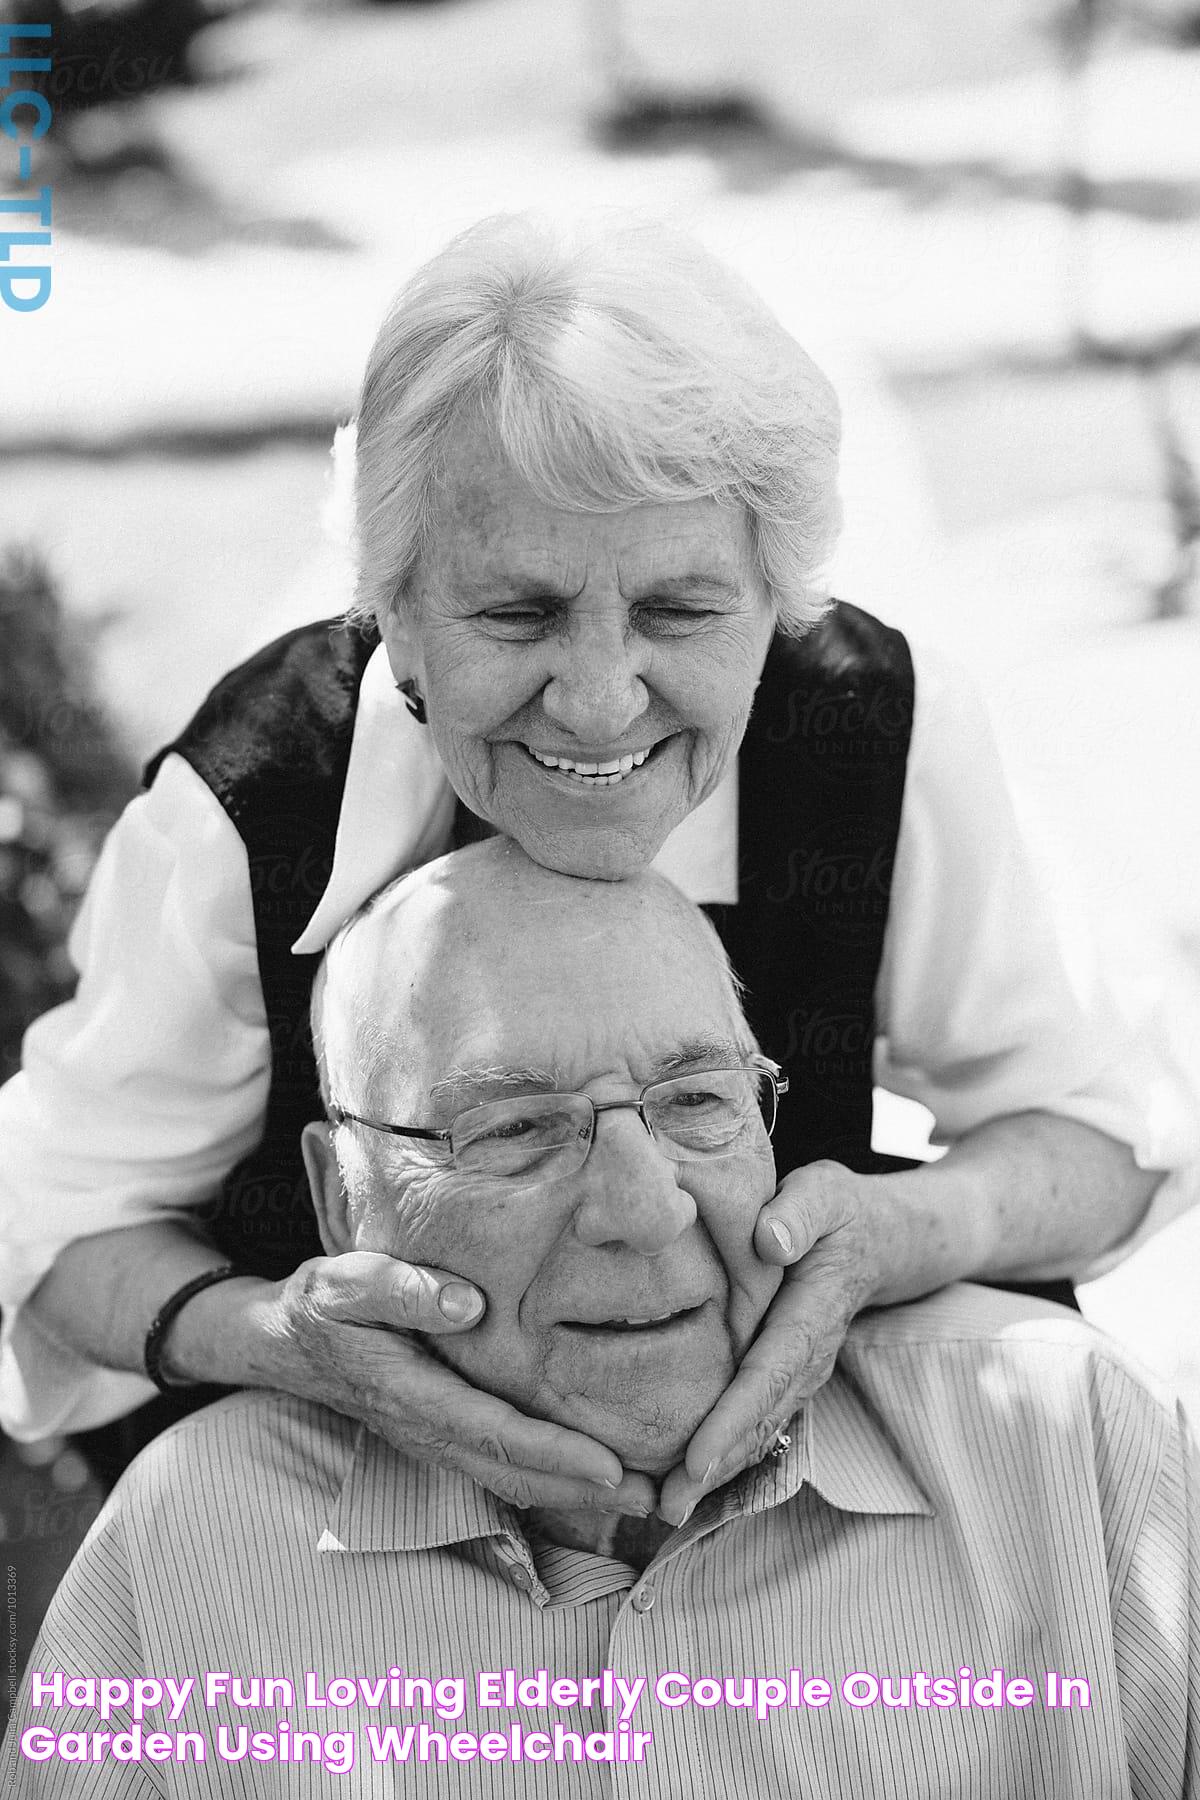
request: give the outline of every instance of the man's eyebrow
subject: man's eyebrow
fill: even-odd
[[[558,1083],[557,1072],[543,1067],[496,1065],[456,1067],[429,1088],[429,1099],[436,1106],[470,1104],[489,1097],[502,1097],[506,1091],[521,1092],[554,1091]]]
[[[429,1087],[429,1100],[436,1108],[445,1105],[459,1108],[510,1092],[521,1093],[558,1091],[560,1084],[559,1073],[552,1068],[529,1065],[477,1065],[457,1067]],[[732,1039],[713,1035],[686,1041],[651,1064],[650,1080],[657,1081],[704,1066],[741,1067],[745,1062],[745,1051]]]
[[[699,1067],[743,1067],[746,1060],[745,1051],[734,1040],[721,1037],[707,1037],[684,1042],[675,1050],[653,1064],[655,1079],[667,1079],[676,1074],[688,1072]]]

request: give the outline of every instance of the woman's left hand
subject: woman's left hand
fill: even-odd
[[[682,1522],[701,1496],[758,1460],[804,1399],[826,1381],[851,1321],[867,1305],[907,1302],[961,1278],[1006,1281],[1059,1279],[1092,1262],[1101,1251],[1125,1239],[1140,1221],[1162,1175],[1139,1167],[1130,1146],[1074,1119],[1033,1111],[991,1119],[955,1141],[941,1158],[885,1174],[862,1176],[832,1161],[818,1161],[788,1174],[757,1218],[753,1242],[761,1259],[785,1268],[782,1284],[729,1389],[702,1424],[661,1489],[659,1512],[673,1525]]]
[[[689,1443],[685,1461],[670,1472],[661,1491],[659,1512],[671,1524],[681,1524],[701,1497],[759,1459],[802,1402],[826,1382],[852,1319],[877,1294],[886,1264],[885,1238],[896,1223],[883,1192],[887,1177],[859,1175],[834,1161],[818,1161],[789,1174],[757,1217],[754,1246],[762,1260],[785,1267],[784,1280],[732,1384]]]

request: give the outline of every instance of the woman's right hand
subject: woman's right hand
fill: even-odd
[[[382,1254],[357,1251],[309,1260],[281,1283],[229,1281],[198,1296],[180,1313],[180,1327],[196,1307],[199,1327],[206,1302],[236,1304],[241,1316],[234,1337],[244,1345],[243,1383],[281,1388],[361,1420],[408,1455],[460,1470],[514,1506],[595,1509],[648,1516],[657,1504],[654,1486],[644,1475],[626,1474],[614,1452],[577,1432],[525,1416],[509,1404],[471,1386],[445,1366],[415,1332],[434,1338],[469,1330],[483,1315],[484,1301],[476,1288],[448,1272],[414,1266]]]

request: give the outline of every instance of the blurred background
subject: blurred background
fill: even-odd
[[[371,334],[391,289],[455,230],[488,211],[517,206],[638,205],[689,226],[755,281],[838,384],[846,411],[845,533],[834,589],[961,658],[987,695],[1027,829],[1045,857],[1070,951],[1091,931],[1127,1011],[1200,1072],[1200,134],[1200,0],[913,0],[898,10],[866,0],[164,0],[9,0],[0,17],[53,24],[54,71],[36,79],[55,111],[35,172],[53,190],[52,297],[39,312],[0,315],[0,1073],[14,1067],[24,1023],[71,989],[62,940],[103,834],[149,753],[176,730],[222,670],[276,633],[342,607],[348,578],[331,517],[328,449],[334,426],[348,415]],[[22,1668],[49,1592],[100,1503],[77,1451],[58,1442],[0,1449],[0,1504],[12,1637],[0,1709]],[[1083,1294],[1084,1308],[1178,1384],[1200,1417],[1200,1212]],[[922,1121],[900,1102],[879,1107],[878,1132],[896,1150],[920,1145]]]

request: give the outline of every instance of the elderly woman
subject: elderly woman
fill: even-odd
[[[22,1435],[99,1423],[150,1395],[145,1376],[193,1405],[209,1383],[271,1386],[323,1401],[523,1502],[645,1509],[655,1500],[605,1449],[473,1391],[401,1333],[471,1329],[482,1299],[460,1279],[362,1254],[322,1259],[299,1159],[300,1129],[321,1112],[305,1015],[318,952],[362,900],[388,878],[493,828],[509,833],[540,864],[570,874],[618,880],[652,862],[708,908],[748,989],[748,1015],[765,1050],[788,1066],[794,1097],[777,1147],[782,1183],[755,1228],[758,1255],[789,1270],[756,1343],[658,1499],[669,1518],[745,1463],[826,1375],[849,1319],[861,1306],[916,1296],[956,1276],[1045,1280],[1082,1270],[1136,1227],[1172,1153],[1122,1052],[1073,996],[1036,900],[981,712],[955,677],[872,617],[828,602],[819,577],[836,533],[837,402],[820,372],[743,285],[694,245],[656,229],[610,224],[573,236],[519,216],[484,221],[424,267],[398,297],[371,352],[358,411],[356,485],[359,588],[351,620],[296,631],[226,678],[151,771],[150,786],[114,832],[78,932],[79,998],[33,1028],[24,1073],[6,1088],[6,1425]],[[900,1168],[871,1153],[872,1078],[930,1105],[949,1150],[939,1163]]]

